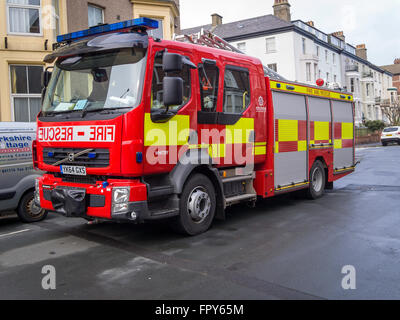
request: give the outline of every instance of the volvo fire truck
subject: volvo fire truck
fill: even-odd
[[[267,74],[260,60],[239,53],[187,43],[152,38],[147,33],[148,29],[157,28],[157,21],[143,18],[110,25],[103,25],[58,37],[54,52],[45,57],[45,62],[55,66],[44,73],[43,107],[38,117],[37,140],[34,145],[34,166],[46,173],[36,181],[36,202],[47,211],[90,220],[139,223],[154,220],[165,219],[178,231],[188,235],[196,235],[207,231],[215,219],[225,219],[225,208],[240,203],[254,204],[258,198],[268,198],[290,192],[300,191],[312,199],[322,197],[324,190],[333,188],[333,182],[355,171],[354,114],[353,96],[349,93],[285,81]]]

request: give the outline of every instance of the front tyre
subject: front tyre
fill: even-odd
[[[180,199],[180,214],[173,222],[172,226],[175,231],[185,235],[194,236],[206,232],[211,226],[214,219],[216,208],[216,202],[215,189],[211,181],[205,176],[201,174],[195,174],[189,178],[184,187]]]
[[[34,192],[32,191],[27,193],[22,197],[22,198],[18,207],[17,212],[18,216],[20,220],[26,223],[30,223],[37,222],[44,220],[47,216],[48,212],[43,209],[39,207],[35,204],[34,197]]]
[[[319,198],[323,196],[325,189],[325,181],[326,183],[325,171],[322,162],[318,160],[313,165],[310,172],[310,186],[307,193],[307,197],[310,199],[314,200]]]

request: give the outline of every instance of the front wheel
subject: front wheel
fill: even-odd
[[[326,180],[325,175],[325,171],[322,162],[318,160],[313,165],[310,172],[310,186],[307,193],[308,198],[314,200],[320,198],[324,194],[325,188],[325,184]]]
[[[19,205],[19,206],[17,210],[17,213],[21,221],[28,223],[38,222],[44,220],[47,216],[47,211],[39,207],[35,204],[34,197],[34,192],[33,191],[26,193],[22,198]]]
[[[205,176],[201,174],[196,174],[189,178],[189,179],[186,183],[180,198],[180,214],[173,222],[172,226],[175,231],[185,235],[194,236],[206,232],[211,226],[215,215],[216,207],[216,202],[215,189],[211,181]]]

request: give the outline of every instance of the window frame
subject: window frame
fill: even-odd
[[[250,71],[248,68],[240,66],[228,64],[224,66],[224,71],[223,78],[224,80],[222,90],[223,88],[222,97],[223,95],[222,108],[221,114],[231,115],[234,115],[242,117],[244,113],[248,110],[252,103],[252,96],[251,92],[252,92],[251,82]],[[237,113],[225,112],[224,107],[225,109],[225,74],[227,70],[239,72],[247,73],[248,77],[249,85],[249,102],[246,106],[242,111],[241,113]]]
[[[42,73],[44,70],[44,66],[42,65],[28,64],[9,64],[8,68],[9,72],[10,97],[11,113],[11,117],[12,121],[16,122],[15,115],[15,107],[14,98],[27,98],[28,100],[28,113],[30,122],[32,122],[30,118],[30,100],[28,99],[42,98],[42,94],[41,93],[35,94],[37,93],[13,93],[12,90],[12,82],[11,71],[12,67],[18,66],[22,67],[21,66],[25,67],[26,71],[27,90],[29,91],[29,76],[28,67],[42,67]]]
[[[272,70],[276,72],[278,72],[277,69],[278,71],[277,64],[278,63],[271,63],[273,64],[268,64],[267,67]]]
[[[5,0],[6,8],[7,29],[7,33],[8,35],[17,36],[28,36],[39,37],[43,37],[42,18],[42,1],[44,0],[39,0],[39,5],[33,5],[17,4],[9,3],[8,0]],[[10,26],[10,8],[31,9],[33,9],[38,10],[39,14],[39,33],[21,32],[12,32]]]
[[[90,7],[101,10],[102,16],[102,23],[100,24],[104,24],[105,22],[105,8],[102,7],[95,4],[89,3],[88,4],[88,27],[91,28],[96,26],[99,25],[99,24],[91,26],[89,24],[89,9]]]
[[[269,37],[265,38],[265,44],[266,50],[266,54],[270,54],[278,52],[277,51],[276,41],[276,37]],[[268,40],[272,40],[274,44],[274,50],[270,50],[268,44]]]
[[[57,37],[61,31],[60,16],[60,0],[54,0],[52,1],[53,9],[54,17],[53,15],[54,23],[54,28],[53,33],[55,41],[56,41]],[[53,5],[56,3],[57,4],[57,8]],[[57,32],[57,28],[58,30],[60,32]]]
[[[312,72],[311,68],[312,64],[309,62],[307,62],[306,65],[306,80],[307,82],[311,82],[312,80]]]

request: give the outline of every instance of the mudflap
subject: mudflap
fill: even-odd
[[[86,189],[79,189],[57,188],[52,191],[51,198],[54,210],[58,213],[62,214],[68,217],[81,217],[86,215],[87,204],[86,197]]]

